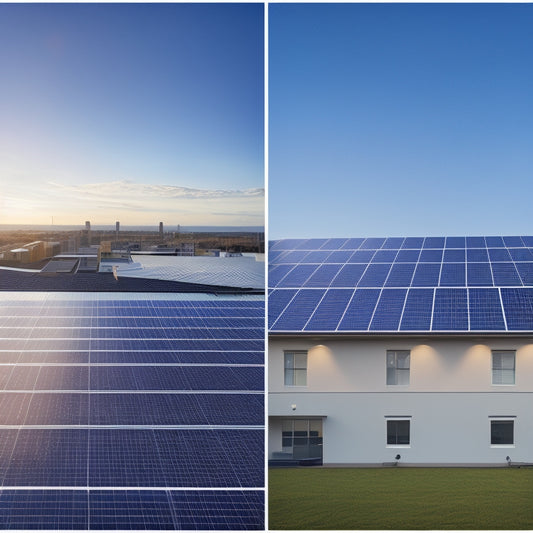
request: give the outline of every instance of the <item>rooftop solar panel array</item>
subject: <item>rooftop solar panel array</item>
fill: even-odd
[[[261,296],[217,297],[204,295],[2,292],[0,302],[0,529],[130,529],[243,530],[264,529],[264,300]]]
[[[316,239],[289,239],[271,242],[269,256],[269,328],[271,332],[467,332],[533,331],[533,236],[490,236],[485,237],[436,237]]]

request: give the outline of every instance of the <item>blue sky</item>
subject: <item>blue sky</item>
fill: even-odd
[[[269,10],[269,238],[274,239],[288,237],[470,235],[530,235],[533,191],[533,4],[271,4]]]
[[[264,127],[263,4],[1,4],[0,13],[0,223],[28,223],[49,224],[53,215],[55,224],[98,223],[150,224],[215,225],[262,225],[264,221]]]

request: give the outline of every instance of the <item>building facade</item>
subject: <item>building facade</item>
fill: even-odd
[[[274,242],[271,248],[269,322],[269,459],[273,462],[340,464],[470,465],[500,465],[533,462],[533,300],[530,274],[532,267],[531,238],[462,238],[418,239],[330,239]]]

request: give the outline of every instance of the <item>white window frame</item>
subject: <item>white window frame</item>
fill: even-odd
[[[408,387],[410,384],[410,377],[411,355],[411,350],[386,350],[386,385],[394,387]],[[405,368],[398,367],[398,359],[397,357],[399,353],[403,354],[407,354],[409,358],[409,366]],[[404,371],[407,370],[406,374],[408,375],[407,383],[398,383],[398,372]],[[394,369],[394,379],[395,383],[389,383],[389,369]],[[389,360],[391,355],[395,356],[394,357],[394,367],[389,366]]]
[[[491,384],[494,386],[516,386],[516,350],[492,350],[491,355]],[[513,355],[513,383],[499,383],[495,382],[495,372],[502,370],[507,370],[505,369],[494,369],[494,356],[502,354],[509,355]]]
[[[385,416],[385,434],[386,448],[396,448],[394,449],[403,448],[410,448],[412,440],[412,429],[411,422],[412,418],[407,416]],[[388,444],[388,426],[389,422],[409,422],[409,444]]]
[[[515,423],[516,417],[489,417],[489,442],[491,448],[515,448],[516,438],[516,432],[515,434],[516,425]],[[492,444],[492,426],[493,422],[513,422],[513,442],[504,444]]]
[[[289,387],[307,387],[308,382],[307,378],[308,374],[308,350],[285,350],[283,359],[284,381],[284,386]],[[305,355],[305,367],[296,367],[296,355]],[[302,373],[302,371],[305,371],[305,383],[301,384],[296,384],[296,372]],[[292,354],[293,358],[293,363],[292,367],[287,367],[287,356]],[[292,379],[290,383],[287,382],[288,375],[287,370],[292,370]]]

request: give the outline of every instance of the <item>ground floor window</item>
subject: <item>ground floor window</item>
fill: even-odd
[[[282,451],[290,455],[294,459],[322,458],[322,446],[323,442],[322,433],[322,419],[284,419],[282,422]]]
[[[410,420],[400,419],[388,419],[387,422],[387,445],[410,445]]]
[[[491,444],[496,446],[501,445],[514,445],[514,420],[491,420]]]

